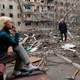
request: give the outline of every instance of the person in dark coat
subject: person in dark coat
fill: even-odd
[[[24,73],[24,72],[21,72],[20,70],[23,66],[23,62],[26,66],[26,70],[30,70],[39,69],[38,67],[32,65],[32,62],[31,64],[30,59],[26,51],[23,46],[19,44],[19,37],[20,35],[17,28],[13,23],[11,18],[10,17],[2,16],[4,17],[0,17],[0,27],[2,27],[2,29],[0,31],[0,63],[1,63],[5,64],[13,61],[14,59],[16,61],[15,64],[13,72],[14,77],[15,76],[20,76],[27,74],[26,73],[26,71],[25,74]],[[13,37],[11,36],[11,32],[9,31],[13,31],[15,34],[15,36]]]
[[[65,38],[65,42],[67,39],[67,26],[65,21],[63,17],[60,21],[59,25],[59,29],[61,37],[62,42],[63,40],[63,34]]]

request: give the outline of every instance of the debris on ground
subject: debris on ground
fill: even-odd
[[[80,34],[75,32],[76,30],[73,29],[72,31],[68,31],[68,35],[67,40],[66,42],[61,42],[60,36],[58,31],[57,33],[57,30],[45,30],[47,31],[41,30],[38,31],[34,30],[35,31],[20,32],[21,36],[20,34],[20,44],[22,44],[26,50],[30,57],[33,56],[35,56],[32,59],[32,63],[35,62],[34,64],[38,66],[43,66],[45,68],[49,68],[51,66],[55,67],[55,65],[57,66],[61,66],[62,64],[66,66],[66,65],[70,65],[74,66],[79,69],[80,69],[80,56],[79,58],[80,54],[80,36],[79,36]],[[62,59],[60,57],[64,58],[65,59],[65,60]],[[64,61],[67,60],[68,63],[66,63],[66,61]],[[27,36],[28,34],[28,38],[26,38]],[[59,79],[55,79],[53,80],[57,80]],[[64,79],[60,79],[58,80],[62,80]],[[48,73],[49,71],[49,70],[47,71]],[[47,74],[51,75],[49,73]],[[56,74],[58,74],[57,72]],[[55,76],[55,73],[54,74]]]

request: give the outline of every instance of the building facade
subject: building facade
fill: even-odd
[[[8,16],[12,18],[14,22],[14,24],[15,24],[19,27],[21,23],[21,20],[19,16],[20,16],[20,11],[18,7],[18,5],[15,1],[11,0],[0,0],[0,16]]]
[[[66,13],[69,12],[70,8],[72,9],[71,7],[73,6],[74,9],[76,5],[75,2],[76,4],[76,0],[4,0],[0,0],[0,16],[8,16],[12,18],[14,22],[14,24],[16,24],[18,26],[19,30],[27,30],[25,29],[29,27],[42,28],[53,28],[53,27],[55,23],[55,22],[59,22],[60,18],[66,16]],[[71,11],[66,18],[67,21],[71,21],[71,19],[75,18],[76,18],[76,13],[74,13],[74,10],[71,10]],[[76,19],[72,20],[74,21]],[[78,1],[80,0],[77,0]]]
[[[22,6],[24,17],[25,24],[28,28],[28,26],[33,27],[45,28],[46,26],[46,28],[53,27],[53,17],[52,19],[53,13],[53,9],[54,5],[51,6],[50,3],[48,6],[47,0],[23,0],[22,2]]]
[[[54,5],[50,5],[50,3],[48,6],[47,0],[20,0],[20,5],[18,4],[17,0],[0,0],[0,16],[8,16],[12,18],[14,22],[14,24],[16,24],[20,30],[24,29],[28,27],[37,27],[41,28],[46,27],[52,27],[53,25],[53,20],[52,15],[53,17],[53,12],[51,10],[52,7],[52,10]],[[22,12],[21,14],[20,7],[21,5],[22,11]],[[24,14],[23,15],[23,16],[20,15]],[[52,19],[50,19],[51,16]]]

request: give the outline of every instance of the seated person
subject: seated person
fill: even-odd
[[[23,46],[19,44],[19,35],[17,27],[14,25],[11,18],[6,16],[2,16],[4,17],[0,17],[0,27],[2,27],[2,29],[0,31],[0,63],[1,63],[5,64],[10,62],[14,60],[16,60],[13,73],[16,77],[16,75],[20,75],[24,74],[20,71],[19,71],[23,66],[23,62],[26,66],[26,69],[29,70],[33,70],[39,68],[37,67],[32,65],[30,61],[30,59],[26,51]],[[11,36],[10,30],[11,32],[11,30],[14,31],[15,35],[14,38],[12,37]]]

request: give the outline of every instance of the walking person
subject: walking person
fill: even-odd
[[[63,40],[63,34],[65,38],[65,43],[67,39],[67,26],[64,18],[61,18],[59,25],[59,29],[61,37],[62,42]]]
[[[24,75],[24,72],[21,72],[20,70],[23,66],[23,62],[26,66],[26,70],[28,70],[41,69],[33,65],[32,64],[30,61],[30,59],[26,51],[23,46],[19,44],[19,36],[20,36],[17,28],[13,23],[12,19],[10,17],[4,16],[2,17],[0,17],[0,27],[2,27],[2,29],[0,31],[0,63],[1,63],[5,64],[10,62],[14,60],[16,60],[13,72],[14,77],[15,76],[20,76]],[[15,34],[14,39],[11,35],[11,32],[9,31],[13,31]]]

